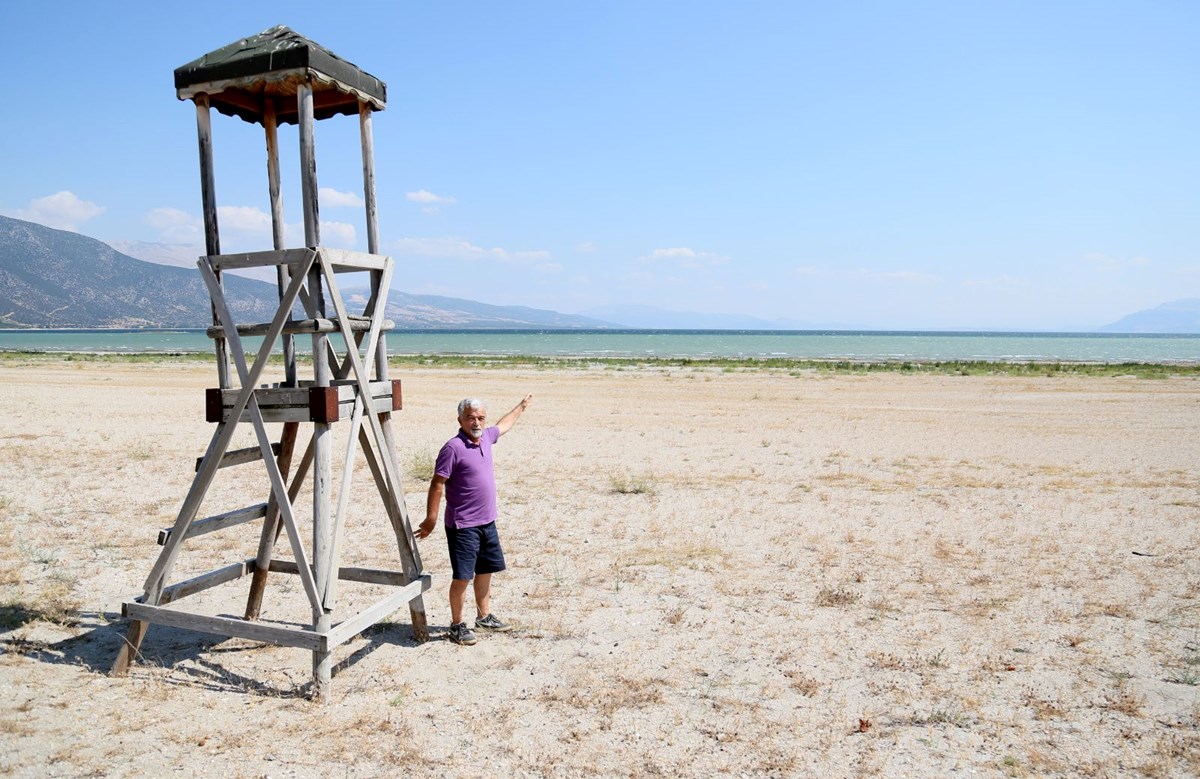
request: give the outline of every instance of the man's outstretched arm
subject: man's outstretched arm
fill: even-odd
[[[501,437],[511,429],[532,401],[533,395],[528,394],[510,411],[501,418],[496,424]]]

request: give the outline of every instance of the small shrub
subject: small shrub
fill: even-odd
[[[844,588],[831,588],[827,587],[821,589],[816,596],[816,605],[826,607],[844,607],[849,606],[855,603],[861,598],[860,594],[854,592]]]
[[[638,477],[626,476],[612,476],[609,483],[611,492],[624,495],[647,495],[652,496],[657,494],[657,487],[651,476]]]
[[[424,482],[429,481],[433,476],[436,463],[436,456],[431,450],[425,449],[412,452],[409,458],[408,467],[408,472],[413,479]]]

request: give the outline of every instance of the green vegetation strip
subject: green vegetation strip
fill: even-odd
[[[806,373],[866,374],[883,372],[932,375],[1087,376],[1113,377],[1118,376],[1157,379],[1200,376],[1200,364],[1057,362],[941,361],[867,361],[772,358],[688,358],[558,357],[522,355],[474,355],[454,354],[400,355],[389,356],[389,366],[394,368],[485,369],[529,368],[550,370],[573,369],[608,369],[613,370],[676,369],[731,372],[752,371],[782,372],[797,375]],[[211,364],[215,357],[205,353],[88,353],[0,351],[0,365],[67,363],[164,364]],[[283,357],[275,355],[271,362],[281,365]]]

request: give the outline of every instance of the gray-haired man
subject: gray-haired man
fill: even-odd
[[[460,402],[458,408],[459,432],[440,449],[428,492],[426,517],[414,533],[419,538],[427,538],[436,526],[439,508],[444,494],[446,499],[445,524],[453,574],[449,596],[452,621],[449,634],[451,640],[464,645],[476,644],[476,636],[463,619],[467,587],[473,580],[477,611],[475,628],[498,632],[508,631],[511,627],[490,613],[490,591],[491,575],[506,568],[496,526],[497,506],[492,445],[512,428],[532,400],[532,395],[527,395],[492,427],[486,427],[487,409],[480,400],[468,398]]]

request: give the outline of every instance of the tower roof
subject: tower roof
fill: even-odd
[[[320,120],[338,114],[358,114],[360,102],[368,102],[374,111],[383,110],[386,105],[386,84],[309,39],[281,25],[224,46],[178,68],[173,72],[178,99],[192,99],[201,94],[208,94],[210,105],[222,113],[262,124],[265,100],[275,98],[278,123],[296,123],[298,111],[295,100],[297,85],[312,80],[314,117]]]

